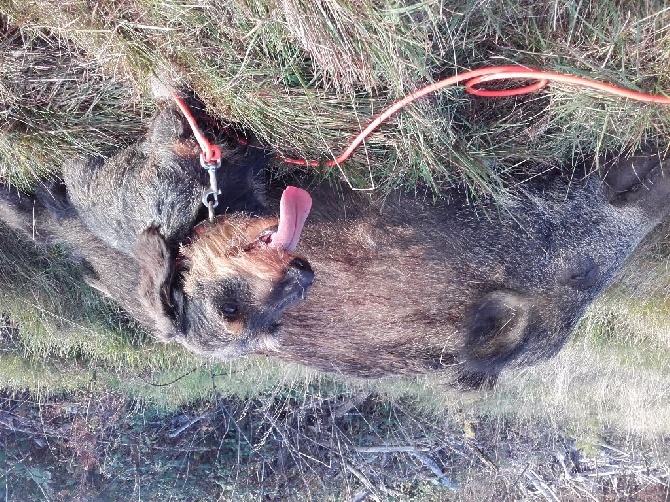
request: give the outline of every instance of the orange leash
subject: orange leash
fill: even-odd
[[[543,88],[550,82],[559,82],[596,90],[613,95],[637,101],[669,105],[670,98],[665,96],[652,95],[626,89],[587,78],[517,66],[492,66],[469,71],[450,77],[429,85],[397,101],[376,118],[362,131],[356,136],[347,149],[334,159],[324,162],[290,158],[281,158],[286,163],[314,167],[322,165],[328,167],[341,164],[348,159],[356,148],[381,124],[404,107],[423,96],[463,82],[466,92],[474,95],[486,97],[506,97],[531,93]],[[195,120],[183,101],[177,94],[173,93],[174,98],[190,125],[203,152],[202,156],[203,162],[209,165],[221,160],[221,152],[218,147],[208,142],[198,127]],[[538,81],[529,85],[506,90],[489,90],[475,87],[482,83],[511,79],[529,79]]]
[[[623,88],[581,77],[514,66],[494,66],[477,69],[447,78],[427,86],[415,92],[396,102],[371,122],[362,132],[357,135],[346,150],[335,159],[323,162],[324,166],[328,167],[340,164],[350,157],[354,150],[381,124],[405,106],[426,95],[451,86],[464,82],[466,92],[474,95],[488,97],[505,97],[525,94],[534,92],[546,86],[550,81],[571,84],[600,91],[632,100],[662,104],[670,104],[670,98],[663,96],[652,95],[629,90]],[[527,86],[506,90],[492,90],[480,89],[474,86],[487,82],[510,79],[533,79],[539,81]],[[320,161],[309,161],[301,159],[283,158],[286,163],[313,167],[322,165]]]
[[[210,143],[199,128],[195,119],[187,106],[183,100],[174,90],[172,93],[173,98],[188,122],[201,149],[200,162],[202,166],[208,173],[210,183],[210,187],[203,192],[202,201],[203,205],[208,208],[208,218],[211,223],[214,219],[215,215],[215,209],[218,205],[218,197],[221,193],[216,176],[216,172],[221,165],[221,160],[222,154],[220,148],[216,145]]]
[[[187,106],[181,97],[177,93],[173,91],[172,96],[178,106],[188,122],[201,149],[202,150],[201,159],[204,163],[211,164],[220,163],[221,157],[221,151],[219,147],[210,143],[199,128],[195,119]]]

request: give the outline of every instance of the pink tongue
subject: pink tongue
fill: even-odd
[[[278,229],[276,233],[272,236],[271,247],[282,249],[289,251],[294,251],[296,247],[306,219],[310,211],[312,202],[310,195],[304,190],[289,185],[283,192],[280,203],[280,212]]]

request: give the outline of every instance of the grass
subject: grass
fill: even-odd
[[[95,152],[106,154],[125,144],[142,130],[142,114],[141,103],[132,97],[132,88],[107,79],[94,62],[86,59],[81,49],[66,39],[46,35],[42,32],[31,34],[6,26],[0,44],[0,82],[3,134],[0,138],[0,173],[6,179],[25,188],[39,178],[57,174],[59,168],[66,159]]]
[[[61,108],[83,131],[97,124],[102,137],[57,139],[80,150],[98,151],[110,142],[107,133],[122,142],[135,125],[142,99],[138,94],[153,73],[195,90],[218,116],[248,128],[280,154],[325,160],[340,152],[359,128],[393,101],[437,78],[482,65],[513,63],[595,77],[635,89],[656,93],[668,88],[670,34],[665,22],[667,11],[662,2],[619,6],[614,3],[568,2],[418,2],[405,5],[370,2],[342,2],[327,4],[300,1],[251,3],[240,0],[222,3],[209,1],[198,4],[125,0],[90,8],[86,2],[73,0],[62,2],[7,2],[3,9],[12,27],[19,27],[23,37],[35,37],[55,53],[81,54],[69,68],[72,81],[51,65],[31,85],[51,96],[49,116]],[[465,97],[460,90],[447,91],[417,103],[381,128],[343,169],[353,180],[367,180],[371,172],[378,186],[463,184],[479,195],[499,191],[505,184],[505,172],[559,163],[568,166],[583,155],[608,149],[631,149],[641,141],[667,135],[668,114],[658,107],[608,99],[587,91],[554,85],[540,95],[512,100],[495,101]],[[39,122],[40,106],[8,118],[35,127],[36,132],[58,129]],[[20,50],[17,59],[4,64],[6,73],[17,75],[26,61]],[[13,95],[23,95],[25,90],[13,88]]]
[[[632,260],[615,285],[589,312],[575,337],[556,359],[523,371],[508,371],[493,392],[461,393],[445,388],[436,376],[357,381],[255,358],[227,363],[200,360],[176,347],[156,344],[106,301],[81,284],[77,270],[64,262],[58,250],[38,253],[4,229],[0,234],[0,380],[7,393],[0,401],[5,455],[0,458],[0,493],[8,499],[128,498],[169,500],[231,498],[480,500],[485,496],[530,499],[638,496],[657,501],[668,499],[669,370],[667,228],[663,228]],[[316,2],[296,0],[232,1],[118,0],[113,2],[0,0],[0,178],[26,189],[46,177],[57,176],[63,162],[75,155],[108,154],[136,139],[152,109],[147,87],[152,76],[195,90],[217,117],[248,129],[279,155],[327,160],[340,153],[354,134],[390,103],[434,80],[483,65],[518,64],[586,76],[655,94],[670,90],[670,7],[664,2],[521,1]],[[349,162],[325,175],[344,175],[357,188],[460,186],[474,197],[505,196],[505,189],[538,172],[557,166],[568,171],[578,159],[606,150],[627,151],[644,142],[666,143],[670,124],[668,109],[604,97],[593,92],[554,84],[536,95],[495,101],[467,96],[460,87],[432,95],[402,111],[372,135]],[[572,471],[556,452],[580,456],[582,473]],[[363,453],[369,446],[419,448],[413,452]],[[615,474],[604,475],[594,466],[606,464]],[[275,173],[291,169],[277,162]]]

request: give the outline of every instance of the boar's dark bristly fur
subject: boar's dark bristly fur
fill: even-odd
[[[456,202],[433,205],[396,193],[375,204],[364,194],[322,186],[312,190],[313,208],[299,248],[314,267],[316,278],[306,301],[284,314],[280,348],[274,355],[329,371],[366,377],[448,370],[466,387],[494,382],[502,367],[530,364],[552,356],[561,348],[589,304],[606,287],[632,250],[670,210],[670,177],[661,169],[670,165],[651,153],[604,165],[604,180],[594,175],[579,184],[556,177],[538,187],[515,191],[515,197],[503,205],[473,206]]]

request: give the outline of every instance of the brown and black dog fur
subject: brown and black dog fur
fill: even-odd
[[[199,352],[223,358],[231,358],[274,347],[280,313],[303,298],[313,279],[313,274],[307,262],[283,250],[269,247],[259,240],[264,233],[277,225],[277,217],[267,217],[263,178],[267,155],[262,149],[236,143],[223,149],[223,163],[217,175],[220,192],[217,222],[205,223],[196,237],[193,228],[206,217],[206,209],[201,202],[203,191],[209,187],[209,176],[201,165],[198,146],[180,111],[164,101],[159,106],[144,139],[108,159],[90,159],[73,161],[64,167],[63,184],[40,190],[33,196],[23,195],[4,187],[0,188],[0,221],[43,244],[64,243],[85,269],[89,283],[116,301],[132,316],[150,328],[161,341],[175,340]]]

